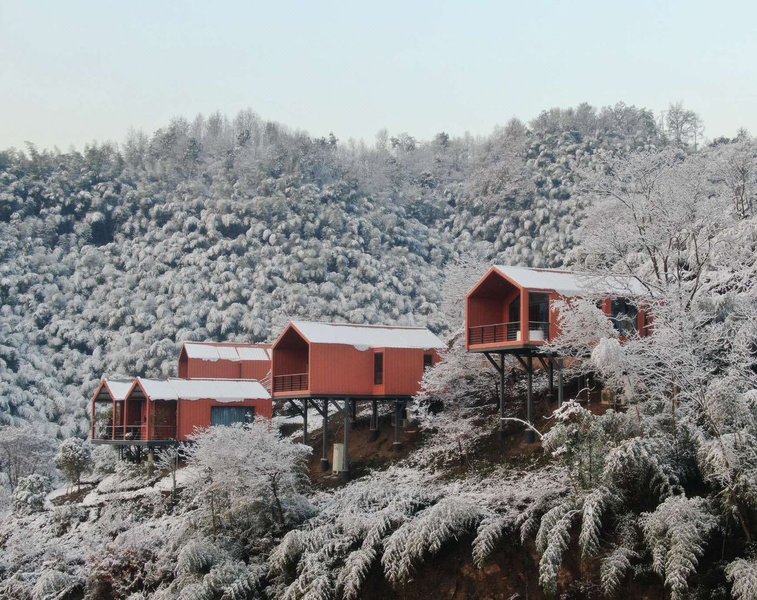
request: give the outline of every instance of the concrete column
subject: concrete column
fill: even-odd
[[[350,399],[346,398],[344,401],[343,411],[344,429],[343,442],[344,446],[343,467],[342,477],[345,481],[349,479],[349,465],[350,467],[349,454],[350,420]]]
[[[378,428],[378,401],[375,399],[371,399],[371,408],[372,410],[370,424],[370,440],[375,441],[378,437],[379,433]]]
[[[393,448],[396,452],[400,449],[402,444],[401,439],[400,428],[402,405],[402,400],[395,400],[394,429],[394,435]]]

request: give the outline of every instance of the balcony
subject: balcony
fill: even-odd
[[[146,425],[142,424],[133,424],[124,426],[118,425],[115,426],[111,425],[99,427],[94,433],[93,437],[93,441],[114,441],[131,442],[148,441],[146,435]],[[176,439],[177,432],[177,428],[175,424],[170,424],[166,425],[152,425],[150,432],[150,437],[149,441],[167,441]]]
[[[469,328],[469,345],[489,344],[503,342],[515,341],[520,339],[520,321],[515,321],[511,322],[472,327]]]
[[[297,374],[279,375],[273,377],[273,389],[274,393],[278,392],[285,393],[290,392],[303,391],[308,389],[309,381],[308,373],[301,373]]]
[[[501,344],[516,345],[511,343],[521,341],[523,338],[521,331],[521,321],[513,321],[511,322],[470,327],[468,333],[468,342],[470,346],[503,343]],[[542,342],[549,341],[550,337],[550,323],[547,321],[528,321],[529,335],[528,342]]]

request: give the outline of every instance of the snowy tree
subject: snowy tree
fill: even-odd
[[[5,474],[11,489],[15,489],[21,478],[34,474],[50,475],[56,446],[55,442],[46,435],[35,428],[30,426],[18,427],[6,426],[0,428],[0,468]]]
[[[259,513],[258,520],[269,519],[271,524],[280,527],[299,520],[310,510],[302,493],[306,488],[305,467],[311,448],[285,439],[263,418],[249,425],[235,425],[227,427],[214,427],[197,432],[192,438],[194,443],[187,449],[187,470],[191,475],[187,486],[194,498],[204,506],[210,517],[212,531],[217,531],[225,519],[230,523],[247,518],[251,512]]]
[[[15,487],[11,498],[14,512],[21,514],[28,514],[43,511],[46,494],[51,490],[51,484],[48,477],[38,474],[31,474],[20,479]]]
[[[59,448],[55,459],[56,465],[61,471],[69,482],[80,487],[82,474],[89,471],[93,467],[92,456],[92,452],[90,444],[80,438],[72,437],[63,441]]]

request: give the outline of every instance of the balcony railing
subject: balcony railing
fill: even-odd
[[[176,425],[153,425],[151,433],[151,440],[172,440],[176,439]]]
[[[494,343],[512,341],[519,339],[520,325],[519,321],[505,323],[477,326],[469,328],[469,344],[473,345]]]
[[[549,341],[550,337],[550,322],[529,321],[529,342],[542,341]]]
[[[300,373],[298,374],[293,374],[274,376],[273,381],[274,384],[273,389],[274,392],[287,392],[307,390],[309,383],[308,373]]]
[[[468,340],[470,345],[488,344],[506,342],[519,341],[522,339],[520,321],[513,322],[469,327],[469,336]],[[529,321],[528,325],[529,331],[529,342],[549,341],[550,322]]]

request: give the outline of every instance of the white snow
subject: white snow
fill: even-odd
[[[178,396],[172,385],[166,380],[149,379],[138,377],[137,380],[148,397],[152,400],[178,400]]]
[[[565,270],[551,269],[540,269],[499,265],[494,265],[497,271],[523,288],[534,290],[547,290],[554,291],[563,296],[583,296],[593,294],[628,295],[634,296],[648,295],[648,291],[635,279],[627,276],[600,277]]]
[[[311,343],[350,345],[360,350],[365,350],[371,348],[385,348],[442,349],[447,347],[443,341],[426,328],[410,327],[391,327],[367,325],[357,325],[300,321],[292,321],[291,324]]]
[[[188,400],[211,399],[221,402],[237,402],[252,399],[270,399],[270,395],[260,383],[256,380],[186,379],[173,378],[166,380],[159,380],[138,378],[144,390],[151,400]]]
[[[113,379],[103,378],[102,380],[109,391],[114,400],[119,401],[123,401],[130,390],[134,380]]]
[[[191,342],[184,342],[184,350],[186,351],[188,358],[209,361],[229,360],[230,361],[270,361],[270,352],[268,348],[257,345],[249,344],[226,344]]]
[[[258,347],[237,347],[236,350],[241,360],[246,361],[271,361],[270,349]]]
[[[169,379],[168,383],[172,386],[179,398],[187,400],[207,399],[211,398],[221,402],[227,402],[242,401],[248,399],[270,399],[270,395],[262,385],[256,380],[225,380],[209,379],[205,380],[195,379],[191,380],[177,379]]]

